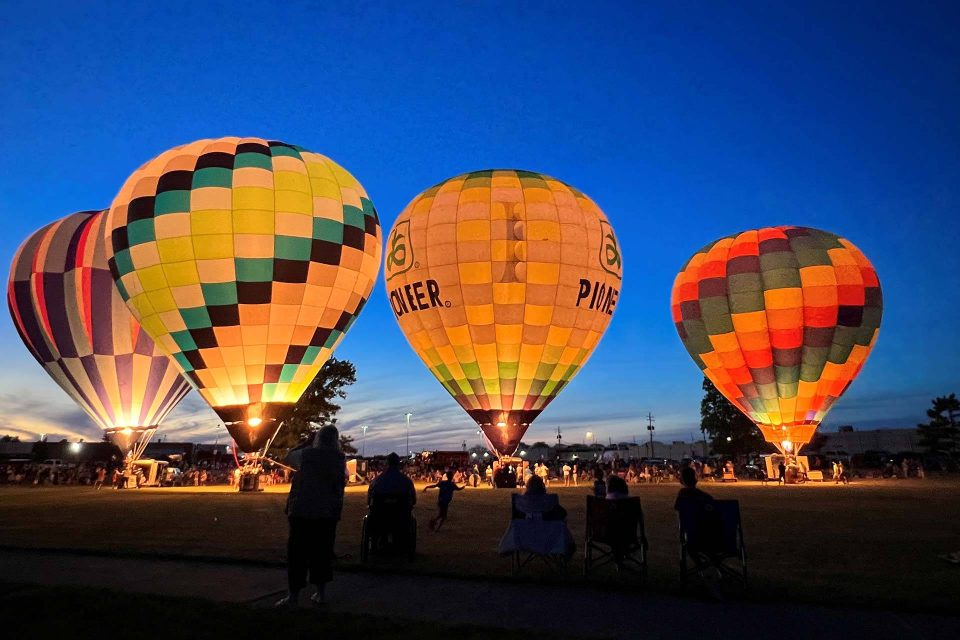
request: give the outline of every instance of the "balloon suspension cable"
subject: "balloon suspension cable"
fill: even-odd
[[[236,444],[234,441],[234,456],[238,467],[241,468],[243,473],[252,473],[262,471],[262,465],[265,460],[286,468],[290,468],[271,459],[267,455],[283,423],[281,423],[274,432],[265,445],[255,452],[245,455],[242,466],[236,456]]]
[[[153,427],[144,430],[139,437],[134,443],[126,458],[126,466],[128,470],[132,470],[134,462],[140,459],[153,436],[156,432],[157,428]]]

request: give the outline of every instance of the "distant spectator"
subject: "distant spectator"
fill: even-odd
[[[607,492],[603,469],[598,466],[594,471],[593,495],[600,498],[605,497]]]

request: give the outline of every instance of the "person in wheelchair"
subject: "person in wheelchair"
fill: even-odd
[[[363,518],[361,549],[361,560],[365,561],[370,551],[383,551],[414,554],[416,540],[416,522],[411,512],[416,502],[416,491],[412,480],[400,470],[400,457],[394,452],[387,457],[388,468],[368,488],[368,514]]]

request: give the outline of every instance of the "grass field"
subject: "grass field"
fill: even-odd
[[[960,482],[953,480],[865,482],[844,486],[828,484],[781,487],[747,483],[703,486],[716,497],[740,499],[752,581],[750,599],[795,600],[955,613],[960,598],[960,568],[938,560],[938,553],[960,549]],[[0,546],[96,550],[113,553],[155,553],[282,562],[287,529],[283,511],[285,495],[278,490],[242,495],[217,488],[112,491],[83,488],[0,488]],[[426,521],[434,513],[436,494],[419,494],[420,556],[415,562],[377,562],[377,568],[468,576],[509,576],[509,562],[496,554],[497,543],[507,524],[510,491],[483,488],[457,493],[446,525],[440,533],[427,532]],[[650,547],[650,590],[677,591],[678,546],[673,502],[677,485],[652,485],[631,489],[642,498]],[[338,535],[337,554],[351,554],[340,563],[345,569],[358,563],[360,520],[365,511],[364,490],[350,487]],[[569,512],[569,526],[582,547],[586,487],[554,489]],[[590,580],[632,589],[636,584],[611,572]],[[580,581],[578,570],[563,578],[534,571],[533,579]]]
[[[447,637],[459,640],[480,640],[494,637],[500,640],[520,640],[530,636],[525,632],[461,625],[447,625],[384,617],[310,610],[284,611],[182,598],[134,594],[111,591],[70,587],[38,587],[0,582],[0,619],[4,620],[4,633],[13,638],[114,638],[131,636],[131,622],[136,623],[133,633],[138,640],[166,640],[177,637],[197,639],[230,637],[235,640],[275,637],[310,638],[367,638],[388,637],[392,640],[420,640],[424,638]],[[576,640],[579,636],[553,634],[550,640]],[[56,615],[50,615],[51,603],[55,603]]]

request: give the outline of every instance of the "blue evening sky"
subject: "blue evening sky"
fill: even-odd
[[[386,229],[419,191],[459,172],[492,167],[526,168],[555,176],[587,192],[606,211],[622,242],[625,272],[623,292],[610,328],[588,365],[532,427],[525,441],[550,440],[560,425],[567,441],[582,440],[587,429],[616,442],[644,434],[642,415],[652,410],[662,439],[685,439],[698,430],[701,377],[676,336],[668,311],[672,277],[692,252],[715,238],[756,225],[799,224],[828,229],[852,239],[876,265],[884,288],[885,310],[879,343],[862,374],[828,418],[826,426],[911,426],[921,419],[932,395],[960,392],[957,219],[960,202],[960,5],[949,2],[794,2],[790,3],[582,2],[161,2],[57,3],[6,1],[0,11],[0,204],[0,262],[7,265],[20,241],[39,226],[76,210],[106,207],[129,172],[166,148],[207,136],[252,135],[289,141],[330,156],[356,175],[371,195]],[[336,354],[356,363],[359,380],[344,403],[340,424],[351,434],[368,423],[368,453],[403,448],[403,412],[413,411],[412,447],[451,447],[478,441],[470,421],[410,350],[389,310],[382,283]],[[96,439],[97,430],[30,358],[7,319],[0,322],[0,433],[56,433]],[[214,416],[193,394],[169,419],[168,438],[222,439]]]

